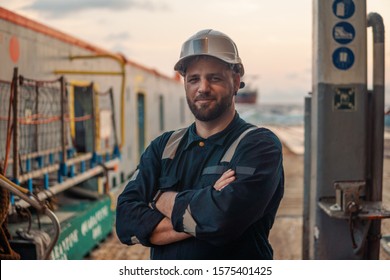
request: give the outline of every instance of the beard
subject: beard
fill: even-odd
[[[194,101],[190,100],[187,95],[187,102],[190,109],[192,113],[195,117],[198,120],[206,122],[208,121],[212,121],[218,118],[225,113],[230,106],[232,106],[233,100],[233,94],[224,95],[218,103],[214,100],[210,103],[206,103],[199,106],[196,103],[196,99],[209,98],[209,95],[200,94]],[[213,104],[214,102],[214,106],[210,106]]]

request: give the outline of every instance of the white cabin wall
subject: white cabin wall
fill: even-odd
[[[145,131],[145,149],[152,140],[164,132],[188,126],[193,119],[186,102],[184,90],[182,82],[164,76],[156,72],[130,62],[126,64],[125,70],[126,74],[124,100],[125,104],[124,119],[125,141],[122,145],[122,155],[118,175],[122,173],[121,177],[125,179],[134,171],[139,161],[138,140],[138,124],[137,93],[143,93],[145,97],[145,116],[146,120]],[[82,47],[50,36],[2,19],[0,19],[0,80],[11,81],[14,67],[18,67],[19,74],[27,78],[42,80],[52,80],[62,75],[60,74],[55,75],[55,71],[67,70],[80,71],[101,71],[120,72],[121,68],[118,61],[108,58],[80,59],[69,60],[71,55],[95,55],[95,52]],[[118,139],[121,143],[121,84],[122,80],[121,76],[105,75],[63,74],[68,82],[94,83],[99,91],[103,92],[112,87],[114,92],[115,114]],[[9,49],[9,42],[14,35],[18,39],[20,48],[19,60],[15,63],[11,59]],[[162,93],[164,97],[164,112],[165,124],[164,131],[160,131],[160,120],[159,97]],[[180,113],[180,103],[184,103],[185,119],[183,123]]]

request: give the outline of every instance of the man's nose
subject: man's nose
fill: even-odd
[[[199,88],[198,87],[198,92],[202,92],[204,93],[209,91],[210,89],[210,84],[208,80],[206,79],[200,79]]]

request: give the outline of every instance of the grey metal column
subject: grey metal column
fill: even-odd
[[[306,260],[309,259],[310,253],[310,240],[311,236],[310,231],[310,181],[311,171],[310,167],[311,151],[311,108],[312,96],[306,96],[305,101],[304,132],[304,138],[305,136],[304,145],[304,177],[303,210],[303,217],[302,240],[302,259]]]
[[[314,0],[313,5],[314,18],[313,35],[313,82],[311,150],[311,189],[310,222],[312,236],[311,240],[310,257],[316,259],[362,259],[362,248],[356,253],[352,240],[348,220],[331,217],[325,210],[319,207],[319,202],[326,202],[329,198],[335,202],[336,186],[343,187],[351,182],[354,187],[366,179],[366,132],[367,99],[366,86],[367,82],[366,49],[366,1],[340,0],[328,1]],[[364,232],[366,224],[355,225]],[[364,238],[362,234],[357,237],[356,243],[361,244],[359,237]],[[361,195],[365,195],[363,187]]]

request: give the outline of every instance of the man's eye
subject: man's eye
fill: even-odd
[[[198,78],[190,78],[186,81],[189,83],[194,83],[198,81]]]
[[[221,81],[221,78],[217,76],[214,76],[210,79],[213,81]]]

